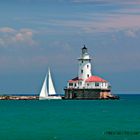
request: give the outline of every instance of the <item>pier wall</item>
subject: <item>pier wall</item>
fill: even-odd
[[[65,91],[65,99],[99,99],[108,98],[110,95],[111,97],[110,90],[93,89],[64,89]]]

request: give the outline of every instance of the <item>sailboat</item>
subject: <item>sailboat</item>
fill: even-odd
[[[56,96],[56,93],[52,79],[50,71],[50,70],[49,68],[48,73],[45,77],[45,79],[43,83],[43,85],[41,91],[39,95],[39,100],[43,100],[58,99],[62,99],[62,97],[60,96]]]

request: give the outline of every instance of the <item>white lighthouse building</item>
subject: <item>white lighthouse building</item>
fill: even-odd
[[[65,90],[65,98],[68,99],[92,99],[110,98],[114,97],[115,96],[111,95],[111,87],[108,81],[107,81],[100,77],[93,74],[92,75],[91,59],[88,53],[88,49],[87,49],[84,44],[84,48],[83,46],[82,51],[80,58],[78,60],[79,65],[78,72],[78,76],[70,80],[68,80],[67,87],[63,90]]]
[[[81,88],[87,89],[85,88],[99,89],[97,88],[104,89],[108,89],[110,87],[109,83],[105,80],[98,76],[92,75],[91,63],[91,59],[88,53],[88,51],[86,47],[84,46],[82,49],[82,53],[80,58],[78,59],[79,63],[78,77],[74,78],[73,79],[68,81],[68,83],[67,87],[70,88],[78,88],[83,89]]]
[[[84,46],[82,49],[82,53],[80,58],[78,59],[79,63],[78,78],[79,79],[81,79],[79,83],[78,84],[79,89],[80,88],[84,88],[85,87],[85,83],[86,79],[92,76],[91,69],[91,59],[87,51],[87,48]]]

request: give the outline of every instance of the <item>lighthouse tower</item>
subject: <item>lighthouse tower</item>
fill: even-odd
[[[83,48],[82,47],[82,52],[81,57],[77,60],[79,61],[79,65],[78,78],[83,80],[84,81],[92,75],[91,70],[91,59],[88,53],[88,51],[86,47],[85,48],[85,44]]]

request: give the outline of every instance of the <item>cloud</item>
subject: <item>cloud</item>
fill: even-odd
[[[82,20],[76,19],[71,19],[67,20],[63,19],[61,20],[57,19],[51,20],[48,21],[48,24],[55,27],[62,27],[68,30],[77,32],[88,33],[105,32],[125,30],[132,29],[140,29],[140,15],[123,14],[121,13],[107,13],[105,14],[101,13],[93,14],[92,16],[91,12],[89,15],[87,14],[84,16],[89,16],[89,18],[90,19],[84,20],[84,17]],[[101,20],[98,20],[98,21],[94,18],[99,17],[97,18]]]
[[[2,27],[1,29],[0,27],[0,32],[3,33],[11,33],[16,32],[16,30],[12,28],[8,27]]]
[[[140,23],[139,25],[140,21],[140,16],[138,15],[123,15],[119,14],[121,15],[114,15],[116,14],[112,15],[109,17],[109,16],[103,21],[105,22],[101,22],[97,25],[96,26],[97,29],[105,31],[103,30],[113,30],[117,29],[115,30],[119,30],[130,29],[128,28],[132,29],[135,29],[140,28]]]
[[[20,32],[19,32],[15,35],[13,39],[15,42],[24,43],[28,44],[29,45],[35,45],[36,44],[34,40],[33,39],[33,32],[31,30],[27,29],[21,29]]]
[[[85,4],[96,4],[94,5],[100,4],[104,4],[108,3],[108,1],[98,0],[74,0],[72,1],[73,3],[82,4],[80,3]]]
[[[104,3],[108,4],[100,7],[92,5],[91,4],[89,8],[87,5],[76,6],[78,7],[73,11],[69,11],[69,7],[67,10],[62,8],[62,10],[66,10],[64,15],[60,12],[59,11],[56,15],[52,12],[46,19],[46,16],[35,17],[29,18],[18,17],[16,18],[16,22],[23,21],[29,24],[33,24],[38,26],[40,31],[40,33],[55,34],[55,35],[62,34],[68,34],[73,33],[71,34],[80,33],[78,34],[85,33],[89,33],[106,32],[122,30],[136,28],[140,28],[140,10],[139,3],[140,5],[140,0],[88,0],[66,0],[68,1],[62,0],[54,0],[61,3],[65,1],[65,2],[69,4],[68,7],[71,6],[68,2],[79,3],[104,4]],[[81,8],[79,10],[79,7],[83,7]]]
[[[72,0],[73,3],[77,3],[81,4],[79,3],[92,4],[107,4],[112,3],[110,4],[114,3],[118,4],[116,3],[120,4],[118,3],[125,4],[140,4],[140,1],[138,0],[132,0],[134,1],[130,0],[124,0],[126,1],[119,0],[115,1],[117,0]]]
[[[13,28],[7,27],[2,27],[4,28],[0,28],[0,47],[4,47],[12,45],[14,46],[25,45],[30,45],[28,46],[36,45],[37,43],[34,39],[33,37],[35,32],[33,30],[29,29],[25,29],[25,28],[17,30]]]

